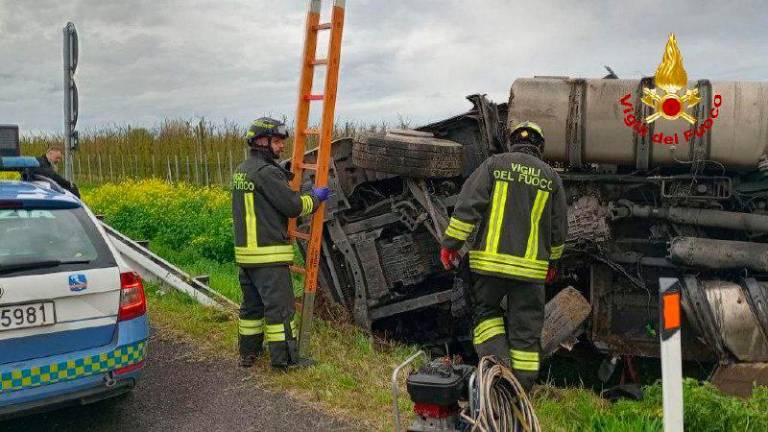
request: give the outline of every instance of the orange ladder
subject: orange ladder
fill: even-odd
[[[298,99],[291,170],[294,175],[291,186],[294,191],[300,190],[305,170],[315,170],[315,187],[324,187],[328,185],[328,177],[331,153],[331,145],[338,80],[345,0],[334,0],[330,23],[320,23],[321,0],[310,0],[306,23],[305,34]],[[312,216],[309,232],[299,232],[296,219],[290,219],[288,229],[289,236],[295,241],[300,240],[307,241],[304,267],[291,266],[291,270],[304,276],[304,292],[299,339],[299,347],[302,357],[308,354],[319,268],[325,208],[324,202]],[[324,93],[320,95],[312,93],[314,74],[316,66],[326,66],[326,75]],[[319,129],[309,127],[310,102],[322,100],[322,115]],[[319,31],[330,30],[328,53],[326,58],[316,58],[317,42]],[[319,140],[315,164],[305,162],[306,140],[311,136],[318,136]]]

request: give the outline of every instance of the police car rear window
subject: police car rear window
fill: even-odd
[[[85,268],[102,267],[113,261],[109,255],[108,249],[87,215],[82,208],[70,209],[0,209],[0,268],[24,262],[51,261],[62,262],[56,271],[74,270],[68,267]],[[46,273],[45,269],[37,269],[34,273]]]

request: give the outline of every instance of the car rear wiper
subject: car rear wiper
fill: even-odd
[[[26,261],[11,263],[0,265],[0,274],[3,274],[22,270],[26,270],[42,268],[56,267],[62,264],[62,260],[44,260],[40,261]]]
[[[0,274],[5,274],[25,270],[56,267],[65,264],[79,264],[88,263],[92,260],[74,260],[70,261],[54,260],[43,260],[41,261],[28,261],[18,262],[0,265]]]

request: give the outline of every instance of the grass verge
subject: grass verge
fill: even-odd
[[[369,430],[393,431],[389,381],[393,368],[418,348],[394,344],[378,344],[360,330],[350,325],[316,320],[311,351],[318,364],[312,368],[285,373],[272,371],[264,358],[252,370],[267,389],[288,392],[297,398],[316,405],[332,415],[363,423]],[[662,430],[661,387],[657,384],[647,387],[644,401],[623,401],[613,404],[601,399],[588,389],[541,386],[535,391],[534,403],[544,431],[569,432],[593,431],[606,432],[653,432]],[[198,304],[185,295],[174,291],[164,292],[150,284],[147,289],[153,325],[193,340],[204,352],[219,356],[236,356],[237,322],[231,315]],[[724,395],[708,384],[702,384],[694,380],[686,380],[684,389],[686,430],[706,432],[725,431],[768,431],[768,388],[757,389],[751,400],[746,401]],[[407,412],[410,407],[407,396],[400,400],[401,412]]]
[[[95,212],[104,214],[108,223],[133,238],[150,240],[150,249],[194,275],[208,274],[211,278],[210,286],[235,301],[240,301],[241,295],[233,258],[232,227],[229,194],[223,189],[168,184],[155,180],[102,186],[86,191],[85,198]],[[320,405],[324,410],[339,416],[364,422],[370,430],[392,430],[392,420],[389,381],[393,368],[414,351],[415,347],[375,343],[362,331],[350,325],[316,320],[311,350],[319,364],[313,368],[289,373],[274,373],[263,359],[254,370],[267,388],[289,392],[298,398]],[[534,402],[544,431],[661,431],[661,389],[659,384],[646,388],[646,398],[641,402],[606,403],[588,390],[573,388],[562,389],[546,386],[534,395]],[[175,292],[165,293],[150,285],[148,289],[151,316],[155,325],[192,339],[205,351],[217,355],[236,356],[237,324],[233,317],[201,306],[182,294]],[[725,396],[710,386],[690,380],[685,383],[686,423],[688,431],[768,431],[768,389],[759,389],[748,402]],[[400,403],[402,411],[408,410],[409,403],[405,397]]]

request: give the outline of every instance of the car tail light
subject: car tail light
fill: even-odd
[[[118,315],[118,321],[123,321],[132,319],[146,314],[146,298],[140,276],[134,272],[125,272],[120,274],[121,284],[120,303]]]

